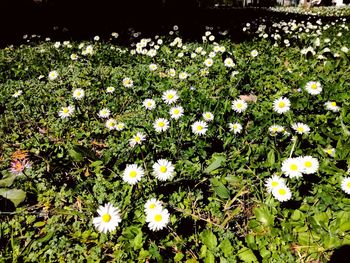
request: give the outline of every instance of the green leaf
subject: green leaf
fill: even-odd
[[[3,188],[5,189],[0,189],[0,195],[11,201],[12,201],[16,208],[26,197],[26,193],[22,190],[18,189],[7,189]]]
[[[205,171],[203,172],[208,174],[217,169],[221,167],[224,162],[226,161],[226,157],[221,155],[214,155],[213,153],[212,161],[210,165],[204,170]]]
[[[208,250],[206,254],[206,256],[204,262],[205,263],[215,263],[215,257],[212,253],[212,252]]]
[[[273,166],[271,165],[275,164],[275,154],[273,149],[271,149],[268,154],[267,157],[267,163],[269,166]]]
[[[217,245],[217,239],[215,235],[213,234],[211,230],[204,230],[200,235],[202,243],[208,247],[208,249],[214,251],[216,249]]]
[[[69,149],[68,152],[70,156],[74,161],[79,162],[83,160],[83,158],[82,154],[81,154],[73,149]]]
[[[216,178],[211,178],[210,181],[214,190],[214,191],[220,198],[227,199],[230,197],[229,190]]]
[[[258,262],[257,258],[256,257],[252,251],[252,250],[246,247],[240,249],[237,254],[239,258],[240,259],[244,262],[250,263],[251,262]]]
[[[13,183],[15,179],[18,176],[16,175],[11,175],[1,180],[0,181],[0,187],[10,187]]]
[[[259,207],[255,207],[253,210],[253,211],[255,215],[257,220],[259,221],[264,225],[268,226],[272,226],[274,223],[274,216],[271,214],[266,205],[262,205]]]
[[[183,259],[184,255],[183,253],[179,252],[178,253],[177,252],[174,258],[175,263],[176,262],[179,262]]]
[[[220,243],[219,247],[223,253],[225,257],[230,257],[228,256],[232,255],[233,251],[233,246],[232,246],[230,241],[228,240],[230,239],[225,239]]]
[[[133,246],[134,250],[138,250],[142,248],[143,247],[142,236],[142,232],[140,231],[136,236],[133,241]]]

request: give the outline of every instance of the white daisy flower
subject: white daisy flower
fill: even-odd
[[[179,75],[179,79],[183,80],[186,79],[187,79],[188,75],[186,72],[181,72]]]
[[[79,88],[78,88],[74,90],[73,93],[73,98],[77,100],[79,100],[83,98],[84,98],[85,94],[85,91],[83,89]]]
[[[156,104],[154,100],[152,99],[145,99],[143,102],[143,106],[148,110],[153,110],[156,106]]]
[[[302,173],[307,174],[311,174],[316,173],[319,167],[319,161],[315,158],[311,156],[303,156],[305,157],[301,157],[301,162],[303,166],[303,170]]]
[[[207,129],[207,123],[202,121],[196,121],[195,123],[191,125],[192,131],[194,134],[199,135],[204,135],[206,133]]]
[[[110,115],[110,110],[108,108],[105,108],[101,109],[97,115],[99,116],[97,117],[104,118],[108,118]]]
[[[273,102],[273,110],[278,113],[281,114],[286,112],[290,110],[290,106],[291,104],[289,99],[287,98],[281,97],[277,99]]]
[[[248,105],[247,104],[244,100],[238,99],[237,99],[232,102],[232,109],[236,112],[240,113],[244,112],[247,108]]]
[[[137,144],[141,144],[143,143],[141,142],[146,140],[146,135],[142,134],[144,133],[138,132],[137,133],[137,134],[132,137],[129,141],[129,145],[132,147],[133,147]]]
[[[327,101],[325,104],[326,109],[329,110],[333,111],[334,112],[339,112],[340,108],[341,107],[337,106],[337,103],[333,101],[331,102],[332,101]]]
[[[206,67],[211,67],[212,66],[214,62],[213,63],[213,59],[209,58],[205,60],[204,63]]]
[[[341,184],[341,188],[345,193],[350,194],[350,177],[346,177],[342,179]]]
[[[154,198],[149,199],[145,204],[144,207],[146,215],[151,213],[157,210],[158,209],[162,209],[163,207],[162,208],[162,203],[158,200]]]
[[[116,128],[114,128],[118,131],[120,131],[124,129],[125,127],[125,123],[121,122],[119,122],[116,124]]]
[[[225,66],[230,68],[235,66],[235,64],[231,58],[227,58],[224,60],[224,64]]]
[[[159,118],[155,120],[153,124],[154,129],[159,133],[162,132],[166,131],[169,127],[169,121],[167,119],[161,118]]]
[[[175,102],[179,99],[179,96],[177,95],[177,91],[172,89],[170,90],[166,90],[168,91],[163,92],[162,98],[165,103],[167,104],[171,104]]]
[[[114,207],[111,203],[108,203],[103,206],[100,206],[97,211],[99,215],[98,217],[93,218],[93,223],[96,229],[100,232],[106,233],[110,231],[114,231],[121,221],[120,212],[118,208]]]
[[[205,121],[210,122],[214,119],[214,115],[210,112],[204,112],[202,115]]]
[[[156,210],[146,215],[146,222],[148,222],[148,226],[150,230],[155,231],[161,230],[162,229],[168,224],[170,215],[167,209],[156,209]]]
[[[295,158],[289,158],[283,161],[281,169],[283,173],[287,176],[291,178],[298,178],[302,177],[302,173],[304,168],[302,161],[301,163],[301,158],[297,158],[299,157]]]
[[[93,53],[93,46],[92,45],[88,45],[84,51],[83,50],[83,55],[88,55],[86,54],[92,55]]]
[[[160,159],[155,163],[153,165],[153,174],[157,179],[161,181],[165,181],[170,179],[174,176],[175,172],[174,171],[175,169],[171,162],[170,162],[165,159]]]
[[[278,187],[285,185],[285,180],[282,178],[276,175],[273,175],[273,176],[269,178],[265,181],[265,185],[269,193],[272,193],[273,190]]]
[[[235,133],[233,134],[241,133],[242,129],[243,128],[241,124],[236,122],[237,123],[229,123],[229,127],[230,131],[232,131]]]
[[[310,131],[310,129],[308,125],[301,123],[294,123],[293,122],[292,127],[298,134],[308,134]]]
[[[126,165],[126,167],[123,173],[123,180],[131,185],[133,185],[140,181],[141,179],[144,175],[144,170],[136,164],[132,164],[130,165]]]
[[[307,83],[305,87],[306,90],[309,94],[314,95],[320,94],[322,90],[322,87],[320,83],[318,82],[311,81]]]
[[[251,56],[254,57],[258,56],[258,51],[254,49],[254,50],[251,51]]]
[[[111,86],[110,86],[106,88],[106,92],[109,93],[113,93],[115,90],[115,88]]]
[[[269,128],[269,132],[273,135],[276,135],[274,134],[279,133],[285,131],[284,127],[279,125],[271,125]]]
[[[74,53],[70,55],[71,60],[77,60],[78,59],[78,55]]]
[[[176,73],[175,69],[172,68],[168,70],[167,74],[171,77],[175,77]]]
[[[50,71],[48,75],[48,77],[50,80],[54,80],[57,79],[58,75],[59,76],[58,72],[54,70],[55,71]]]
[[[149,65],[149,69],[150,71],[154,71],[157,70],[158,66],[157,68],[157,65],[152,63],[152,64]]]
[[[279,201],[282,202],[287,201],[291,199],[292,194],[289,188],[285,185],[281,185],[281,186],[274,188],[272,192],[273,196]]]
[[[21,90],[19,90],[15,92],[12,96],[12,97],[16,98],[22,95],[23,93],[23,91]]]
[[[328,149],[323,149],[325,153],[326,153],[332,157],[336,156],[335,155],[335,148],[326,148]]]
[[[66,118],[69,117],[73,114],[75,109],[74,108],[73,106],[69,106],[65,107],[62,107],[58,114],[60,114],[58,115],[62,118]]]
[[[124,87],[130,88],[128,87],[133,87],[133,80],[131,78],[125,77],[127,78],[124,78],[122,82]]]
[[[183,116],[184,111],[183,107],[179,106],[175,106],[177,107],[172,107],[169,112],[171,116],[170,117],[174,119],[178,119]]]
[[[117,123],[115,119],[111,118],[107,120],[105,125],[109,130],[113,130],[117,128],[116,127]]]

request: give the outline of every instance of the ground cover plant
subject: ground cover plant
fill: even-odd
[[[27,262],[260,262],[327,262],[336,248],[350,244],[350,191],[349,90],[350,80],[349,53],[350,42],[349,25],[343,18],[328,24],[318,18],[303,21],[258,19],[241,27],[253,39],[242,43],[233,43],[227,38],[206,30],[200,42],[184,42],[176,26],[168,35],[145,38],[135,35],[129,47],[118,46],[118,33],[112,33],[109,41],[101,40],[97,35],[92,41],[32,42],[16,47],[7,47],[0,51],[1,174],[0,187],[1,204],[0,253],[2,261]]]

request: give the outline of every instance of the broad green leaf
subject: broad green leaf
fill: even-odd
[[[221,155],[217,155],[212,158],[212,160],[211,164],[203,171],[208,174],[217,169],[221,167],[224,162],[226,161],[226,157]]]
[[[231,243],[229,239],[225,239],[220,243],[219,247],[223,253],[225,257],[230,257],[228,256],[232,255],[233,251],[233,245],[232,247]]]
[[[229,195],[229,190],[216,178],[211,178],[210,181],[215,192],[218,196],[225,199],[229,198],[230,194]]]
[[[16,207],[26,198],[26,194],[23,190],[17,189],[0,189],[0,195],[13,202],[13,203]]]
[[[18,176],[16,175],[11,175],[5,178],[0,180],[0,187],[10,187],[13,183],[15,179]]]
[[[209,249],[206,254],[206,256],[204,262],[205,263],[215,263],[215,257]]]
[[[79,162],[83,160],[83,156],[82,154],[78,152],[73,149],[69,149],[68,152],[70,156],[73,160],[74,161]]]
[[[271,149],[268,154],[267,157],[267,163],[269,166],[273,166],[271,165],[275,164],[275,156],[274,149]]]
[[[262,205],[259,207],[255,207],[253,210],[253,211],[255,215],[257,220],[259,221],[264,225],[268,226],[272,226],[274,223],[274,217],[270,212],[266,205]]]
[[[208,230],[205,230],[200,234],[202,243],[208,247],[208,249],[214,251],[216,249],[217,245],[217,239],[215,235],[213,234],[211,230],[207,229]]]
[[[243,248],[238,251],[238,252],[237,256],[244,262],[249,263],[254,262],[258,262],[257,258],[256,257],[252,251],[252,250],[246,247]]]

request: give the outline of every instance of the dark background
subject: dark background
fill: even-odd
[[[232,10],[228,7],[213,8],[216,2],[224,3],[223,1],[205,0],[131,0],[127,1],[115,0],[31,0],[0,0],[0,44],[18,41],[25,34],[37,34],[54,39],[65,39],[90,38],[96,35],[103,36],[108,35],[112,32],[125,33],[131,27],[143,33],[157,33],[168,32],[173,25],[178,25],[182,33],[189,35],[203,32],[205,25],[220,25],[224,27],[235,26],[242,22],[247,21],[252,17],[256,17],[258,11],[236,9]],[[273,3],[273,0],[262,0],[260,4],[268,5]]]
[[[186,38],[199,38],[205,29],[205,25],[229,30],[237,34],[232,34],[232,38],[240,38],[242,24],[260,16],[269,17],[270,13],[258,7],[273,6],[276,0],[254,0],[256,8],[242,9],[236,0],[129,0],[125,1],[119,0],[0,0],[0,48],[7,45],[21,43],[23,34],[40,34],[42,38],[49,37],[53,40],[91,39],[96,34],[103,38],[110,36],[110,32],[118,32],[123,40],[129,35],[131,27],[137,32],[142,32],[142,36],[168,33],[175,24],[179,26],[182,35]]]

